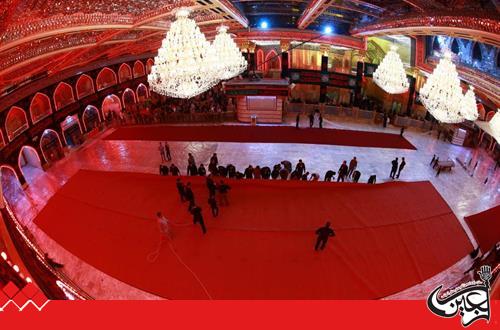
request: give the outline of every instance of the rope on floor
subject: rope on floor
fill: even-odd
[[[150,263],[156,262],[160,254],[161,249],[164,241],[167,240],[168,245],[170,249],[177,259],[192,275],[201,287],[207,296],[209,300],[214,300],[208,291],[208,290],[204,284],[195,272],[187,265],[176,251],[171,241],[171,237],[164,236],[162,235],[159,243],[157,248],[146,257],[147,261]]]

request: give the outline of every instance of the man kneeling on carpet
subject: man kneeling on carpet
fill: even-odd
[[[335,236],[335,234],[334,230],[330,228],[330,222],[326,222],[325,226],[321,227],[316,230],[316,235],[318,235],[317,242],[316,240],[315,250],[317,251],[319,247],[322,251],[324,249],[326,245],[328,240],[330,236]]]

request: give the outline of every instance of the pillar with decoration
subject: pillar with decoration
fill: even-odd
[[[321,61],[321,74],[320,93],[319,102],[322,103],[326,102],[327,94],[327,87],[329,83],[328,62],[328,53],[330,46],[328,45],[322,45],[324,44],[320,45]]]
[[[289,76],[289,57],[290,55],[287,50],[290,48],[290,40],[285,39],[280,40],[281,58],[281,78],[285,78]]]

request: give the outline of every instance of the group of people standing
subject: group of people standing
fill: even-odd
[[[402,159],[400,163],[399,164],[398,158],[395,158],[391,163],[391,168],[390,177],[393,179],[399,178],[400,175],[406,164],[405,158],[403,156]]]
[[[206,179],[206,184],[208,191],[208,204],[215,219],[219,214],[219,206],[229,206],[228,194],[231,187],[221,179],[217,185],[211,175],[208,175]],[[204,235],[207,232],[202,212],[202,208],[195,202],[195,196],[190,181],[185,184],[182,182],[181,178],[177,178],[176,182],[176,186],[181,202],[188,202],[188,211],[193,215],[193,224],[199,224]],[[216,194],[219,198],[219,204],[216,199]]]
[[[318,122],[318,126],[319,128],[323,128],[323,117],[319,110],[314,110],[316,111],[311,111],[308,115],[309,123],[309,127],[313,129],[315,122]],[[296,128],[299,128],[300,124],[301,116],[300,112],[298,112],[296,118]]]

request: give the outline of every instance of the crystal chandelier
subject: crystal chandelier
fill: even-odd
[[[226,80],[237,76],[245,71],[247,67],[247,62],[241,53],[235,42],[227,32],[229,27],[221,25],[218,29],[218,33],[213,42],[213,47],[217,55],[218,61],[217,67],[219,72],[219,76],[221,80]]]
[[[462,102],[461,111],[460,111],[462,115],[465,119],[473,121],[477,119],[479,114],[478,113],[475,95],[473,86],[469,86],[469,89],[464,96]]]
[[[403,64],[397,52],[396,53],[397,47],[393,44],[390,49],[376,70],[373,75],[373,79],[376,84],[386,92],[390,94],[400,94],[405,92],[408,90],[409,84]]]
[[[451,52],[445,52],[444,56],[439,62],[433,72],[428,78],[425,84],[420,90],[420,97],[423,104],[428,111],[439,121],[445,123],[458,123],[463,121],[464,119],[460,112],[463,98],[462,90],[455,65],[451,62]]]
[[[200,94],[208,90],[219,82],[219,76],[216,65],[217,61],[214,50],[194,21],[188,17],[190,13],[189,9],[181,8],[175,13],[176,19],[172,24],[154,60],[154,64],[148,77],[148,81],[152,90],[157,93],[168,96],[178,98],[190,98]]]

